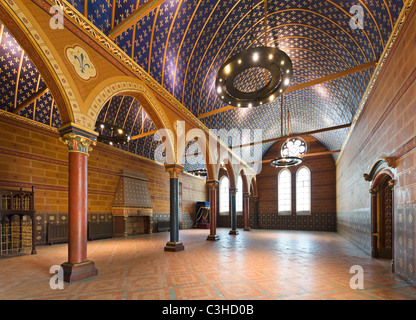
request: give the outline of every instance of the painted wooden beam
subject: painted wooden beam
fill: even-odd
[[[157,7],[162,4],[165,0],[148,0],[119,24],[110,30],[108,34],[108,37],[113,40],[119,35],[135,24],[141,19],[152,11]]]
[[[157,131],[158,130],[155,130],[151,131],[137,135],[132,137],[131,139],[132,141],[148,136],[155,134]]]
[[[25,108],[38,99],[49,90],[45,84],[43,87],[36,92],[34,93],[27,99],[18,106],[13,110],[13,113],[17,114],[18,113]]]
[[[221,108],[205,113],[198,116],[198,119],[206,118],[207,117],[230,110],[235,109],[235,107],[231,106],[227,106],[222,108]]]
[[[307,157],[311,157],[322,156],[329,155],[337,153],[338,153],[342,150],[335,150],[331,151],[319,152],[298,156],[302,158]],[[264,163],[269,163],[275,159],[269,159],[267,160],[258,161],[254,162],[253,162],[249,164]]]
[[[265,143],[274,142],[281,140],[285,140],[292,137],[303,136],[309,135],[316,134],[329,131],[337,130],[350,127],[352,124],[350,123],[348,124],[347,124],[331,127],[316,130],[300,133],[294,133],[292,134],[270,139],[264,140],[258,142],[254,142],[231,147],[234,148],[239,148],[251,146],[261,143],[261,144]]]
[[[371,62],[346,70],[327,76],[314,80],[297,85],[289,87],[285,92],[285,94],[293,92],[299,90],[303,89],[323,83],[334,80],[362,71],[375,67],[377,66],[378,60],[376,60]]]
[[[355,67],[327,76],[314,80],[297,85],[289,87],[284,93],[286,94],[313,86],[323,83],[341,78],[355,73],[369,69],[377,66],[378,60],[376,60],[371,62]],[[232,106],[227,106],[222,108],[221,108],[199,115],[197,119],[201,119],[220,113],[225,112],[229,110],[236,108]]]

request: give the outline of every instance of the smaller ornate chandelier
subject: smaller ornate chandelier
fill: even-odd
[[[96,141],[104,143],[111,145],[124,145],[128,143],[131,139],[131,137],[130,133],[128,133],[122,128],[118,126],[101,122],[97,122],[96,125],[96,129],[104,131],[104,130],[108,130],[111,131],[111,135],[107,136],[101,133],[98,137]]]

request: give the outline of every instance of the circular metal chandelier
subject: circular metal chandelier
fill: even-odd
[[[96,129],[102,129],[101,133],[102,132],[106,129],[106,130],[111,132],[111,135],[105,135],[102,133],[97,137],[97,141],[111,145],[120,145],[127,144],[131,139],[131,135],[122,128],[118,126],[111,124],[101,122],[97,122],[96,125]]]
[[[216,81],[216,91],[221,100],[228,104],[236,107],[249,108],[263,105],[273,101],[287,89],[293,76],[293,66],[290,58],[286,53],[275,47],[263,47],[265,46],[247,49],[235,55],[229,59],[220,67]],[[242,73],[251,68],[260,68],[265,69],[270,72],[271,76],[269,81],[261,88],[252,92],[244,92],[235,87],[235,79]]]
[[[275,159],[270,162],[271,166],[276,167],[285,167],[296,166],[302,163],[302,159],[298,157],[281,157]]]
[[[216,80],[216,91],[219,98],[227,104],[235,107],[248,108],[264,105],[275,100],[279,95],[283,94],[290,84],[293,74],[293,67],[292,62],[288,55],[277,47],[268,47],[267,34],[267,0],[264,0],[264,4],[265,15],[264,19],[265,25],[265,32],[264,46],[254,47],[247,49],[236,54],[226,61],[219,69]],[[238,85],[239,75],[247,73],[249,69],[262,69],[265,73],[264,85],[258,89],[247,92],[241,91]],[[252,24],[251,29],[252,33],[251,38],[251,42],[258,41],[253,33],[254,22],[253,19],[253,1],[251,1],[251,16]]]

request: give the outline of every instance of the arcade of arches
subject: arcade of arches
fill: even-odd
[[[379,6],[370,1],[359,1],[365,9],[367,28],[350,31],[351,14],[343,1],[317,1],[317,7],[300,1],[254,1],[254,18],[264,21],[263,3],[268,5],[269,38],[264,39],[263,23],[255,23],[254,30],[260,40],[286,51],[293,61],[294,75],[287,93],[264,107],[240,109],[225,105],[215,94],[215,77],[219,67],[232,54],[249,47],[249,1],[115,0],[100,4],[87,0],[15,0],[0,2],[0,299],[180,299],[416,299],[416,50],[416,7],[413,0],[386,0]],[[286,154],[287,146],[300,146],[301,165],[277,169],[269,162]],[[358,291],[350,286],[350,267],[360,265],[365,270],[365,287]],[[51,265],[61,269],[66,288],[56,292],[49,287]],[[262,137],[247,142],[234,138],[245,129],[262,130]],[[252,85],[248,72],[237,85],[248,92]],[[231,133],[225,140],[217,131],[221,129]],[[8,276],[11,270],[19,270],[19,276]]]

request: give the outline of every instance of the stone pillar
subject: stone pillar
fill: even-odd
[[[244,225],[244,231],[250,231],[249,214],[249,201],[250,193],[244,193],[243,196],[243,207]]]
[[[59,130],[62,136],[60,140],[67,145],[69,152],[69,164],[68,211],[69,236],[68,249],[68,261],[62,264],[64,272],[64,281],[69,283],[95,276],[99,273],[95,267],[95,263],[87,259],[87,208],[88,186],[87,176],[88,172],[88,153],[92,150],[90,146],[95,144],[96,133],[86,131],[72,125],[63,128]]]
[[[207,180],[207,183],[209,187],[210,195],[210,233],[207,238],[207,240],[214,241],[218,240],[220,239],[218,235],[216,233],[216,218],[217,210],[216,212],[217,202],[217,193],[219,182],[216,180]]]
[[[258,218],[258,205],[259,197],[253,197],[254,207],[254,227],[257,228],[259,227]]]
[[[179,239],[179,173],[181,173],[184,167],[176,164],[171,164],[169,165],[165,165],[166,170],[169,172],[170,176],[170,241],[166,245],[164,249],[166,251],[176,252],[184,250],[184,245]]]
[[[238,235],[237,227],[237,223],[236,204],[236,198],[237,188],[230,188],[230,207],[231,225],[231,229],[229,233],[229,235]]]

